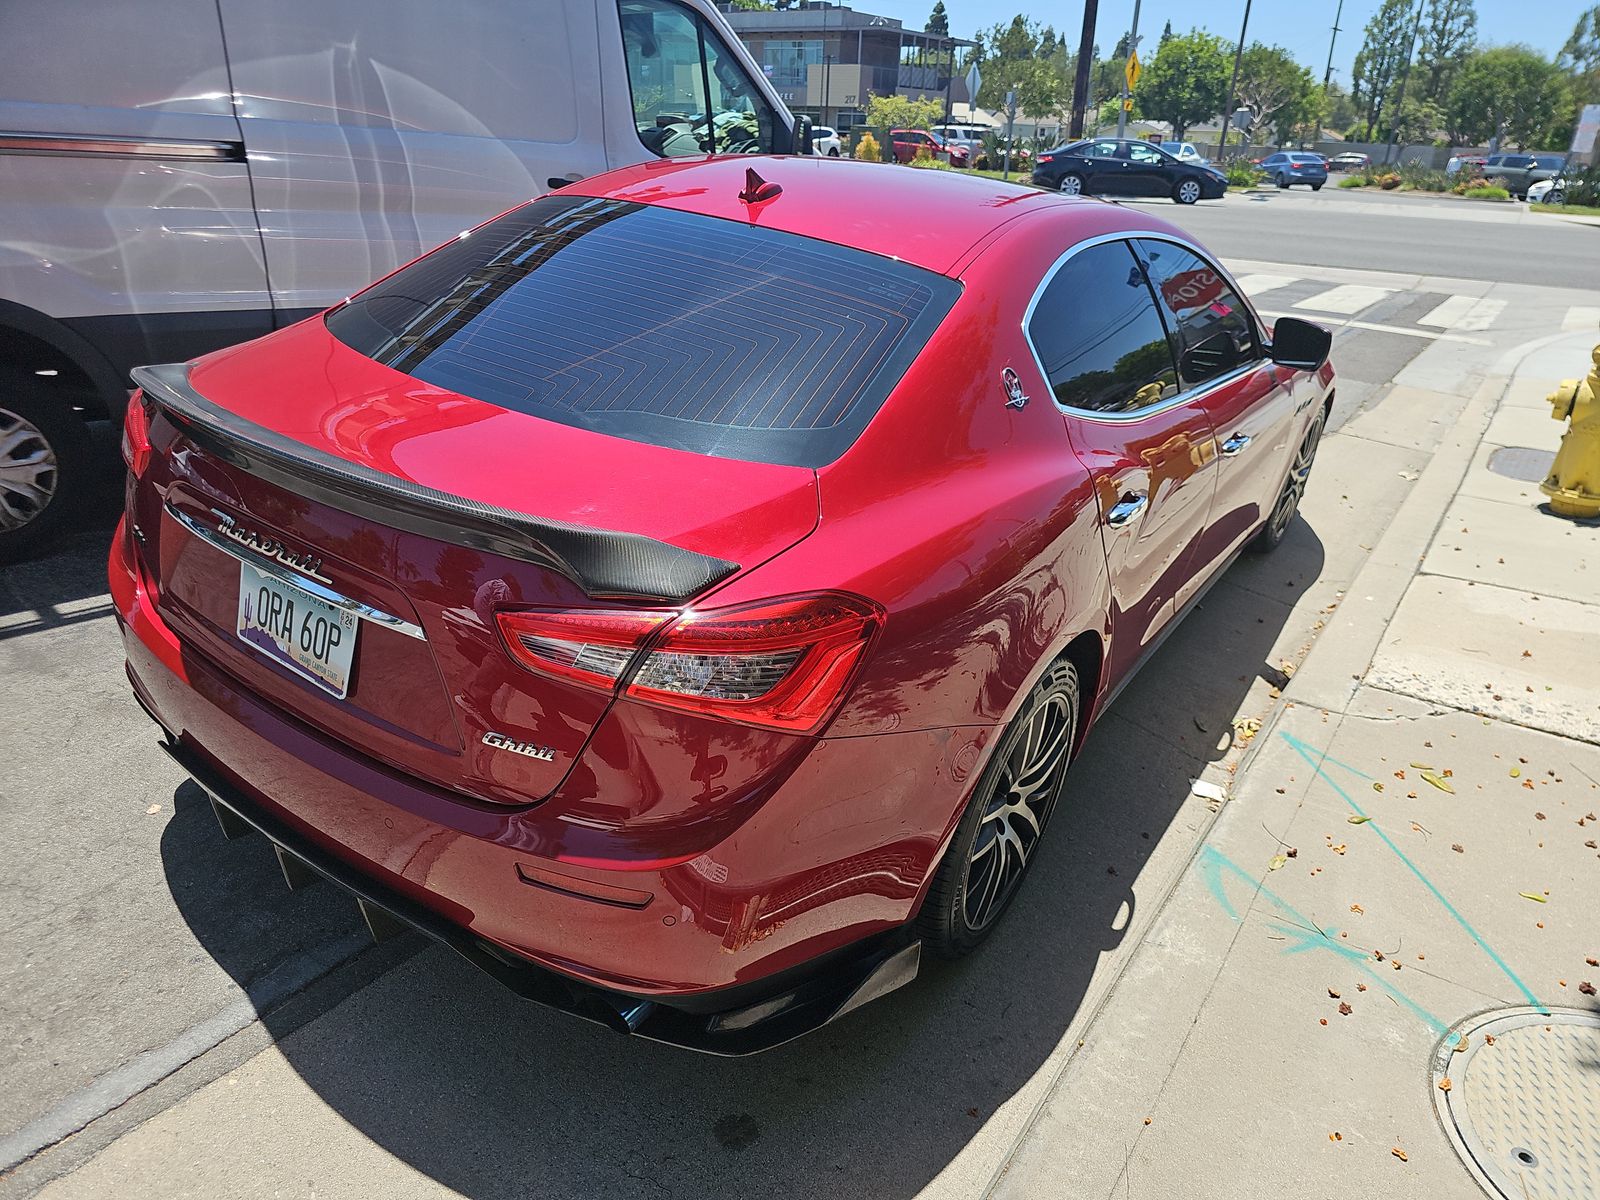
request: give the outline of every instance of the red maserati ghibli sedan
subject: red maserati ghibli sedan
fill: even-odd
[[[315,318],[187,364],[141,368],[124,435],[129,491],[108,564],[134,695],[163,731],[162,746],[209,794],[225,835],[265,834],[291,886],[324,877],[353,893],[374,934],[419,928],[527,997],[638,1035],[721,1054],[761,1050],[823,1024],[914,977],[922,953],[959,957],[979,945],[1015,897],[1056,808],[1074,752],[1119,689],[1241,549],[1277,546],[1294,518],[1334,394],[1327,331],[1293,318],[1266,325],[1215,260],[1177,228],[1141,211],[964,176],[829,159],[744,157],[644,164],[574,184],[477,227]]]

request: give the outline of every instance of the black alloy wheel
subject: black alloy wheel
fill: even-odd
[[[917,918],[925,947],[944,958],[958,958],[974,950],[990,932],[1014,898],[1030,865],[1061,791],[1077,735],[1081,702],[1078,673],[1071,662],[1063,659],[1051,665],[1006,730],[968,802],[968,806]]]

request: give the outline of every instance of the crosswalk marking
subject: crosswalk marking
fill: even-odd
[[[1293,308],[1344,314],[1353,314],[1377,303],[1393,293],[1396,289],[1362,285],[1344,284],[1295,303]]]
[[[1600,329],[1600,307],[1574,306],[1568,309],[1562,327],[1563,332],[1586,330],[1593,332]]]
[[[1506,301],[1494,299],[1456,295],[1449,297],[1424,316],[1418,319],[1418,324],[1438,328],[1474,331],[1487,329],[1506,307]]]
[[[1253,298],[1267,292],[1276,290],[1298,281],[1299,277],[1268,274],[1251,274],[1238,277],[1237,281],[1242,291],[1248,296]]]

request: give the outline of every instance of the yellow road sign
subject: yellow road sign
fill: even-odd
[[[1122,107],[1125,112],[1131,112],[1133,105],[1132,98],[1125,98],[1122,102]]]
[[[1129,54],[1125,69],[1125,78],[1130,91],[1135,88],[1142,73],[1142,68],[1135,50]]]

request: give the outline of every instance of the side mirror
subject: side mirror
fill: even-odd
[[[798,155],[813,155],[813,143],[812,122],[809,116],[800,114],[794,116],[794,123],[792,131],[792,139],[790,153]]]
[[[1298,370],[1315,371],[1326,362],[1331,348],[1332,336],[1330,331],[1305,320],[1289,317],[1281,317],[1275,323],[1269,352],[1272,362]]]

